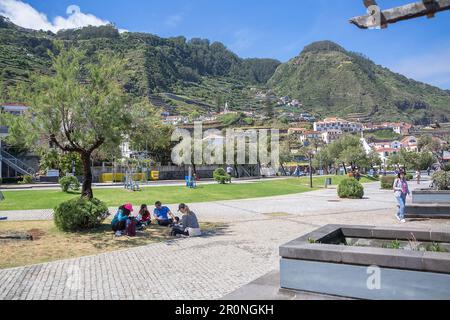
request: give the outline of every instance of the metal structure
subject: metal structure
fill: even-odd
[[[377,0],[363,0],[363,2],[368,11],[367,15],[351,18],[349,22],[355,25],[362,29],[378,29],[387,28],[388,25],[401,21],[425,16],[432,19],[436,13],[448,10],[450,10],[450,0],[424,0],[389,9],[385,10],[381,10],[376,1]]]

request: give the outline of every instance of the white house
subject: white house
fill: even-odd
[[[413,151],[417,152],[418,150],[418,140],[416,137],[412,136],[408,136],[401,141],[402,147],[409,151]]]
[[[314,140],[318,140],[322,139],[321,132],[313,131],[306,131],[299,135],[299,139],[301,143],[304,143],[308,141]]]
[[[314,124],[314,131],[320,132],[324,132],[332,130],[340,130],[343,132],[362,132],[363,130],[363,125],[359,123],[346,121],[346,120],[338,118],[327,118],[322,121],[316,122]]]
[[[321,133],[322,140],[327,144],[329,144],[337,140],[343,135],[343,131],[342,130],[338,130],[334,129],[333,130],[329,130]]]

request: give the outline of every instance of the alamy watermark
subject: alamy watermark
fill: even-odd
[[[66,270],[65,270],[67,275],[66,286],[70,291],[78,291],[82,289],[82,279],[81,275],[82,273],[80,267],[77,265],[72,264],[68,266]]]
[[[369,275],[369,276],[366,283],[369,290],[381,290],[381,268],[377,266],[371,266],[367,268],[367,275]]]
[[[221,130],[214,129],[203,131],[203,126],[202,122],[195,122],[193,132],[185,129],[176,128],[172,136],[172,142],[179,143],[172,149],[172,162],[177,165],[189,165],[193,164],[198,165],[261,165],[271,167],[277,171],[280,166],[280,134],[278,129],[262,129],[258,130],[254,129],[247,130],[235,129],[227,129],[225,136]]]

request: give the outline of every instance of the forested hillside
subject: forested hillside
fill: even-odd
[[[6,86],[13,86],[21,82],[29,81],[31,74],[51,72],[49,51],[57,55],[55,41],[62,41],[65,45],[78,47],[86,51],[88,59],[99,53],[120,55],[126,64],[127,73],[123,75],[123,84],[126,91],[135,96],[146,96],[159,105],[165,107],[176,106],[170,110],[175,113],[187,114],[221,110],[226,101],[233,110],[262,110],[264,105],[258,93],[272,90],[278,95],[298,99],[304,106],[296,112],[309,112],[319,117],[334,115],[341,116],[358,113],[376,120],[407,120],[416,123],[427,123],[431,121],[447,121],[450,117],[450,92],[406,78],[374,63],[360,54],[351,52],[334,43],[327,41],[314,43],[306,47],[300,55],[284,64],[272,59],[242,59],[225,47],[222,43],[201,39],[187,39],[183,37],[163,38],[147,33],[121,33],[112,25],[60,31],[56,33],[28,30],[19,27],[0,17],[0,76]]]
[[[299,56],[280,66],[268,83],[278,94],[287,95],[300,99],[306,108],[313,110],[323,116],[330,115],[344,116],[354,113],[365,114],[375,120],[406,120],[418,123],[427,123],[431,120],[447,122],[450,117],[450,92],[406,78],[374,63],[368,58],[360,54],[348,51],[336,44],[328,41],[322,41],[307,46]]]

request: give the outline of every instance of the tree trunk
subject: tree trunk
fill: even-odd
[[[349,174],[348,173],[345,162],[341,163],[343,164],[345,175]]]
[[[82,197],[87,197],[85,198],[92,199],[93,197],[92,184],[93,176],[92,178],[91,163],[91,154],[87,152],[81,152],[80,155],[82,160],[83,166],[83,175],[84,177],[82,187]]]

